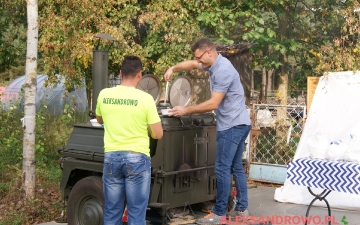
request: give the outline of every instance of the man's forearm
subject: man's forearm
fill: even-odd
[[[103,124],[103,122],[102,117],[96,115],[96,118],[99,124]]]
[[[192,114],[208,112],[214,110],[218,109],[219,106],[221,102],[225,95],[225,93],[215,92],[213,92],[211,98],[208,100],[199,104],[194,106],[190,106],[186,107],[186,114]]]
[[[162,138],[163,134],[163,130],[161,122],[160,122],[153,124],[149,124],[148,127],[148,134],[154,139],[158,139]]]
[[[197,105],[191,106],[187,106],[186,109],[186,114],[195,114],[200,113],[209,112],[213,110],[215,110],[219,107],[217,105],[210,101],[206,101]]]
[[[198,63],[194,60],[186,60],[188,61],[184,61],[177,64],[171,67],[173,72],[188,71],[193,69],[197,69],[199,68]]]

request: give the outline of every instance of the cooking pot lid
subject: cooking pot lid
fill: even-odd
[[[183,76],[178,76],[178,77],[174,79],[170,87],[168,97],[171,107],[180,106],[187,106],[191,101],[193,93],[193,85],[189,77]]]
[[[158,104],[159,100],[160,100],[161,88],[160,80],[155,76],[151,74],[146,74],[148,75],[144,75],[138,85],[137,88],[143,91],[148,93],[154,98],[155,104]]]

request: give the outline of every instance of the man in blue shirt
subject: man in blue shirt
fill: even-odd
[[[244,142],[251,128],[250,117],[245,107],[244,90],[240,80],[240,76],[230,61],[217,52],[216,47],[209,39],[204,38],[197,41],[191,48],[196,60],[189,60],[181,62],[169,68],[164,75],[164,79],[168,82],[174,72],[196,69],[201,69],[209,72],[211,95],[210,99],[197,105],[183,107],[178,105],[169,111],[170,115],[178,117],[189,114],[202,113],[215,110],[217,122],[217,149],[215,165],[215,169],[217,181],[217,193],[216,202],[212,212],[203,218],[196,220],[197,224],[220,224],[224,219],[220,218],[227,214],[226,210],[227,206],[230,189],[230,175],[232,172],[237,190],[237,203],[234,210],[228,214],[232,216],[248,216],[248,207],[247,184],[246,176],[242,166],[242,155],[244,147]]]

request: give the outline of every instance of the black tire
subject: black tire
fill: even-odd
[[[91,176],[82,179],[76,183],[70,193],[67,204],[67,217],[68,225],[103,225],[103,208],[104,204],[103,189],[103,184],[100,177]]]

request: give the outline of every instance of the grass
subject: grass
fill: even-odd
[[[27,225],[50,221],[60,216],[62,209],[62,194],[59,185],[62,172],[59,164],[60,156],[57,151],[60,148],[65,146],[72,131],[72,125],[75,123],[82,123],[88,120],[87,112],[76,112],[66,107],[61,115],[51,115],[46,112],[46,106],[37,113],[36,120],[36,146],[35,150],[36,170],[36,195],[34,199],[26,201],[22,191],[22,148],[23,132],[20,120],[23,116],[22,112],[15,109],[8,111],[4,111],[0,109],[0,122],[3,126],[0,127],[0,210],[0,225]]]

